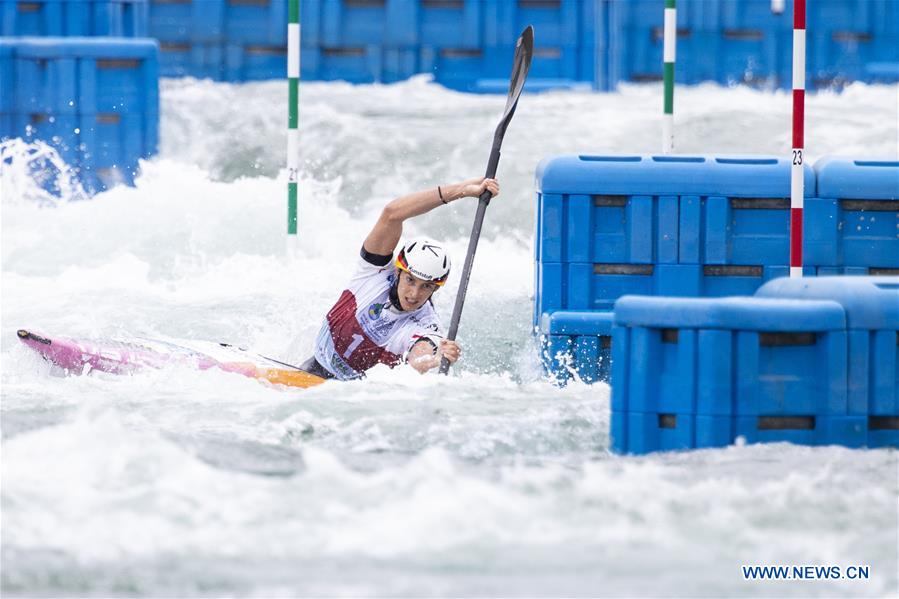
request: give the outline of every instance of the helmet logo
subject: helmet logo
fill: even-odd
[[[430,250],[432,254],[436,257],[440,257],[437,251],[435,250],[440,249],[442,249],[438,246],[430,244],[423,244],[421,249],[424,250]]]

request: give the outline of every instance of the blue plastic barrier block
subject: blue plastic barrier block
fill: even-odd
[[[627,446],[622,448],[613,445],[613,450],[619,453],[643,454],[656,451],[666,451],[690,449],[695,448],[695,417],[691,414],[667,414],[630,412],[624,415],[627,423]],[[613,419],[617,416],[613,411]]]
[[[629,439],[627,434],[628,430],[628,412],[615,411],[613,408],[610,418],[610,445],[613,452],[619,454],[625,454],[628,450],[628,443]],[[615,389],[613,384],[612,389],[614,395]]]
[[[712,79],[721,83],[767,83],[775,80],[768,71],[780,62],[784,42],[789,42],[788,31],[781,34],[761,28],[728,26],[720,14],[719,3],[702,0],[682,1],[677,4],[677,64],[674,77],[678,83],[696,83]],[[658,0],[630,0],[611,3],[613,71],[615,80],[642,82],[661,80],[664,39],[663,19],[665,2]]]
[[[593,335],[610,334],[613,317],[612,313],[606,313],[590,311],[558,311],[550,313],[541,314],[539,331],[546,334],[577,335]]]
[[[703,265],[702,270],[702,287],[703,295],[711,297],[721,297],[737,295],[752,295],[764,282],[789,275],[789,267],[783,266],[729,265],[718,266],[714,265]]]
[[[556,308],[579,310],[609,310],[617,299],[625,295],[659,295],[683,297],[720,297],[736,295],[751,295],[766,281],[789,275],[789,268],[785,266],[705,265],[673,264],[589,263],[538,263],[536,298],[537,314]],[[561,275],[563,283],[561,287],[555,287]]]
[[[406,47],[388,48],[384,49],[382,78],[383,83],[391,83],[404,80],[419,72],[418,61],[418,48]]]
[[[498,44],[513,44],[522,30],[528,25],[532,25],[539,34],[538,47],[556,47],[577,42],[581,28],[592,27],[594,23],[584,23],[582,17],[585,3],[581,0],[555,0],[551,1],[521,0],[493,0],[496,22],[496,34]]]
[[[594,269],[593,264],[572,263],[566,265],[567,274],[566,279],[567,283],[565,287],[566,293],[565,307],[574,310],[588,310],[598,308],[595,301],[591,282]]]
[[[707,448],[724,447],[732,444],[736,436],[735,427],[735,419],[730,416],[711,415],[703,414],[697,414],[695,417],[695,448]]]
[[[159,40],[164,52],[167,46],[177,45],[184,49],[197,44],[224,43],[224,23],[226,7],[226,0],[185,0],[170,2],[151,1],[149,9],[149,31],[151,36]]]
[[[788,265],[790,166],[786,160],[774,157],[632,156],[581,156],[550,157],[539,164],[537,171],[538,211],[549,214],[540,234],[541,259],[547,261],[568,261],[558,243],[564,238],[568,246],[580,257],[589,244],[594,263],[674,263],[675,249],[679,263],[781,266]],[[806,195],[815,195],[814,171],[806,167]],[[585,199],[590,196],[594,204],[590,218],[586,218]],[[577,208],[571,211],[571,198],[576,198]],[[586,232],[592,229],[592,236],[586,237]]]
[[[539,330],[543,337],[545,346],[547,338],[554,336],[568,336],[571,342],[569,359],[581,380],[588,383],[609,380],[611,356],[611,332],[613,316],[610,312],[557,311],[550,314],[546,313],[541,316]],[[555,366],[551,363],[547,363],[547,372],[558,377],[564,374],[550,370]]]
[[[899,448],[899,417],[891,416],[869,416],[867,423],[867,446],[872,448],[887,447],[894,447]]]
[[[782,278],[769,282],[758,290],[756,296],[768,298],[797,298],[813,300],[831,300],[840,304],[846,313],[848,336],[848,413],[881,416],[899,416],[899,366],[897,362],[897,344],[899,340],[899,277],[820,277],[797,279]]]
[[[388,12],[393,0],[385,0],[381,2],[324,2],[321,9],[320,33],[322,46],[328,48],[346,48],[370,46],[379,46],[389,39],[388,33],[390,25],[388,21]]]
[[[599,264],[593,266],[593,270],[590,301],[592,309],[603,310],[610,310],[617,299],[624,295],[653,295],[655,290],[653,274],[655,268],[651,265],[638,265],[642,268],[633,265],[623,264]]]
[[[155,40],[136,40],[121,38],[19,38],[3,46],[6,64],[12,56],[12,68],[6,67],[4,77],[12,76],[15,83],[12,101],[13,112],[3,120],[10,126],[9,135],[24,137],[27,141],[42,140],[53,145],[68,164],[76,169],[86,190],[92,193],[119,183],[132,184],[140,159],[155,154],[158,142],[159,110],[157,48]]]
[[[15,129],[13,123],[13,115],[0,112],[0,141],[12,138],[18,136],[14,133]]]
[[[712,415],[847,414],[845,320],[842,306],[832,301],[760,300],[753,298],[696,299],[676,298],[623,297],[615,305],[615,324],[630,328],[627,389],[628,405],[616,407],[621,411],[698,413]]]
[[[659,263],[668,264],[676,264],[679,260],[679,231],[680,209],[680,197],[672,195],[673,196],[659,196],[658,201],[658,222],[656,259]]]
[[[693,298],[622,297],[615,304],[615,325],[663,328],[695,328],[781,332],[811,332],[844,330],[846,323],[842,306],[836,301],[785,300],[763,295],[759,290],[759,297]],[[780,283],[781,278],[769,284]]]
[[[228,0],[225,5],[224,20],[224,31],[225,39],[229,45],[250,46],[259,45],[265,47],[279,46],[286,47],[287,37],[288,0]],[[281,75],[283,77],[286,72],[286,66]]]
[[[566,246],[565,257],[566,261],[587,263],[592,262],[591,239],[593,232],[593,216],[594,210],[592,197],[588,195],[580,195],[576,194],[564,197],[564,208],[563,213],[567,213],[564,237]]]
[[[230,43],[225,46],[224,81],[236,82],[284,78],[287,68],[287,51],[285,46],[269,46],[245,45]]]
[[[461,0],[451,3],[440,2],[422,9],[420,44],[422,52],[420,69],[434,73],[436,81],[452,89],[482,93],[506,93],[511,59],[517,37],[526,25],[533,25],[537,32],[535,49],[526,90],[533,91],[562,88],[575,89],[609,88],[609,84],[596,81],[607,77],[606,70],[597,71],[595,55],[606,35],[598,32],[607,28],[604,9],[597,10],[598,2],[575,0],[534,1],[530,0],[482,0],[476,11],[472,0]],[[429,20],[438,17],[438,10],[447,14],[450,31],[431,36],[433,41],[424,36],[425,15],[432,13]],[[467,29],[454,40],[445,38],[461,26]]]
[[[705,295],[703,282],[702,267],[698,265],[686,264],[659,264],[654,268],[655,280],[653,295],[680,296],[695,297]]]
[[[785,160],[774,157],[736,157],[608,155],[562,155],[547,158],[539,163],[536,173],[537,191],[544,194],[583,194],[603,196],[664,195],[721,195],[733,192],[735,182],[741,182],[739,197],[783,197],[785,182],[788,190],[790,166]],[[813,187],[814,181],[809,170],[807,182]],[[610,199],[609,205],[617,205]]]
[[[394,0],[395,12],[406,26],[395,26],[390,28],[386,42],[391,45],[402,46],[422,45],[430,48],[477,49],[483,47],[484,9],[487,4],[482,0],[459,0],[447,2],[438,2],[415,0]]]
[[[818,189],[817,197],[810,205],[810,216],[806,219],[814,242],[806,245],[809,264],[825,266],[849,266],[891,268],[899,268],[899,237],[896,232],[899,221],[899,162],[892,160],[861,160],[837,157],[825,157],[814,163]]]
[[[538,319],[543,312],[552,312],[566,307],[567,283],[566,278],[567,266],[559,263],[537,263],[536,270],[537,284],[535,298],[535,325]]]
[[[629,394],[629,401],[628,412],[658,412],[659,379],[655,376],[660,350],[659,345],[656,341],[657,332],[647,328],[641,327],[631,329],[630,337],[629,376],[628,382]]]
[[[786,3],[783,11],[779,13],[773,12],[771,0],[728,0],[724,2],[713,1],[704,3],[704,7],[707,11],[706,20],[703,24],[705,28],[712,26],[729,30],[791,31],[793,26],[792,7],[790,3]]]
[[[754,337],[753,351],[739,353],[740,373],[756,383],[747,394],[738,393],[743,389],[738,386],[737,409],[738,414],[760,414],[764,415],[847,414],[847,340],[845,331],[828,331],[790,338],[774,336],[751,332],[750,337]]]
[[[838,275],[853,276],[894,276],[899,274],[899,268],[860,267],[825,267],[805,267],[814,269],[814,272],[808,272],[805,276],[810,276],[814,275],[821,276],[834,276]]]
[[[148,0],[31,0],[27,1],[4,0],[0,5],[0,36],[91,36],[144,37],[148,36]]]
[[[108,38],[22,38],[15,43],[15,64],[17,91],[14,111],[22,113],[87,114],[111,112],[138,112],[158,114],[158,46],[154,40],[116,38],[115,42]]]
[[[566,234],[565,227],[565,203],[562,194],[554,194],[538,193],[538,235],[537,239],[538,247],[537,260],[543,262],[563,262],[563,247]]]
[[[545,372],[550,373],[559,384],[564,384],[570,379],[573,368],[572,347],[572,339],[570,335],[546,335],[542,356]]]
[[[177,44],[160,42],[160,52],[159,59],[161,76],[170,77],[182,77],[187,76],[217,80],[221,80],[224,75],[225,56],[224,47],[221,43],[215,43],[204,42]]]
[[[697,362],[700,366],[697,375],[696,413],[716,416],[736,414],[735,399],[738,395],[735,386],[745,385],[751,389],[754,381],[748,378],[735,377],[740,368],[740,363],[735,361],[734,335],[732,331],[725,330],[703,329],[698,332],[698,351]],[[738,343],[742,334],[736,333]]]
[[[302,74],[303,78],[328,81],[335,80],[343,80],[353,83],[370,83],[382,80],[384,68],[382,48],[378,45],[350,47],[329,47],[315,48],[303,47],[302,64]]]
[[[630,392],[629,388],[630,376],[630,365],[629,361],[630,351],[630,336],[631,328],[615,325],[613,320],[612,332],[611,387],[611,408],[613,412],[630,412]]]
[[[54,114],[36,113],[28,114],[16,113],[10,116],[10,137],[19,137],[28,142],[40,140],[53,146],[62,159],[70,166],[78,167],[80,159],[80,153],[78,149],[81,143],[80,135],[76,132],[79,128],[79,116],[71,114]]]
[[[703,264],[742,264],[775,265],[789,264],[789,226],[790,204],[788,197],[748,199],[711,196],[704,201],[705,242]]]
[[[16,85],[14,55],[16,46],[14,42],[0,38],[0,115],[4,115],[4,127],[0,129],[0,138],[6,137],[12,129],[12,124],[11,122],[12,114],[16,109]]]
[[[770,0],[682,1],[677,4],[677,65],[675,76],[678,82],[695,83],[705,80],[715,80],[722,84],[743,83],[754,85],[789,87],[791,82],[792,5],[788,3],[783,12],[774,13]],[[823,0],[809,3],[807,37],[808,88],[812,89],[859,79],[872,80],[886,76],[886,81],[895,81],[898,72],[889,68],[869,70],[870,64],[899,65],[897,26],[899,7],[891,0]],[[629,0],[625,2],[611,2],[610,19],[614,24],[610,29],[612,77],[615,81],[660,81],[662,74],[663,26],[663,0]]]
[[[807,47],[809,83],[818,88],[866,78],[865,64],[880,60],[899,61],[899,54],[896,50],[899,11],[891,0],[821,0],[813,4],[808,16],[808,34]]]
[[[586,383],[591,383],[599,380],[600,350],[600,344],[599,340],[596,336],[580,335],[574,338],[573,356],[574,358],[574,369],[582,381]]]
[[[787,442],[806,445],[839,445],[856,448],[865,446],[867,442],[867,426],[864,416],[780,416],[736,417],[736,436],[742,436],[748,443],[771,442]]]

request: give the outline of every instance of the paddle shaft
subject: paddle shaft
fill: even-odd
[[[496,128],[486,171],[485,178],[495,178],[500,156],[500,150],[506,130],[514,113],[529,70],[533,51],[533,26],[527,26],[517,41],[506,105],[503,116]],[[459,324],[476,251],[486,210],[492,196],[491,191],[484,191],[480,196],[458,291],[447,337],[448,340],[455,340]],[[446,358],[442,356],[439,372],[446,375],[450,365]]]
[[[455,340],[465,299],[481,231],[487,207],[492,197],[491,191],[484,191],[479,198],[478,206],[476,212],[460,283],[447,336],[447,340]],[[497,170],[501,152],[502,136],[496,133],[489,158],[485,178],[494,178]],[[448,358],[442,357],[439,373],[447,374],[450,365]]]

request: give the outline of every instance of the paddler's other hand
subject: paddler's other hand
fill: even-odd
[[[485,191],[490,191],[494,198],[498,196],[500,192],[500,187],[497,180],[483,177],[479,177],[465,181],[460,184],[462,188],[462,197],[473,197],[478,198]]]
[[[459,359],[461,352],[461,347],[454,341],[445,339],[440,341],[439,348],[436,355],[437,359],[437,364],[439,365],[441,358],[446,357],[450,364],[454,364]]]

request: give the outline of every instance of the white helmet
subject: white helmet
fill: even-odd
[[[442,286],[447,280],[451,266],[450,256],[442,244],[423,238],[414,238],[401,247],[397,255],[395,262],[396,267],[426,281]]]

